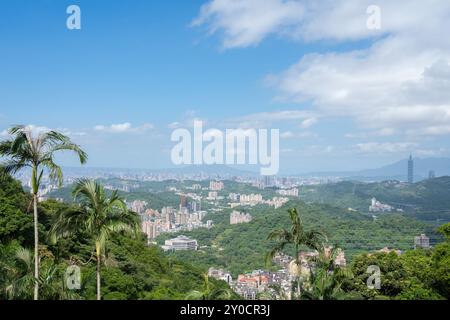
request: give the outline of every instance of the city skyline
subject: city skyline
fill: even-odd
[[[68,30],[66,9],[73,2],[63,1],[51,5],[46,1],[10,1],[2,7],[0,33],[4,48],[1,52],[0,138],[6,137],[6,130],[14,123],[61,130],[86,149],[90,156],[88,166],[162,169],[175,167],[170,160],[170,134],[177,128],[191,128],[194,119],[203,120],[206,128],[255,128],[280,129],[280,174],[332,171],[349,171],[380,167],[413,154],[417,157],[449,157],[450,111],[448,92],[450,45],[449,40],[438,36],[449,24],[450,5],[444,1],[436,1],[434,6],[425,7],[418,0],[405,7],[399,3],[380,1],[381,30],[367,29],[369,0],[348,7],[341,1],[326,1],[314,7],[310,2],[273,0],[257,5],[255,1],[246,0],[239,6],[234,2],[214,1],[177,2],[178,10],[171,10],[171,4],[136,1],[131,5],[121,2],[102,4],[85,1],[76,1],[82,12],[81,30]],[[68,167],[76,164],[62,156],[61,163]],[[247,17],[257,22],[248,27],[243,22]],[[403,20],[400,12],[410,18]],[[431,18],[434,24],[425,24]]]

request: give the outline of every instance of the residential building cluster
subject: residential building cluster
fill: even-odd
[[[216,279],[219,280],[225,281],[227,284],[231,285],[233,281],[233,279],[230,272],[227,271],[223,269],[216,269],[211,267],[208,271],[208,276]]]
[[[277,193],[282,196],[297,197],[299,196],[299,189],[297,188],[293,188],[291,189],[283,189],[277,190]]]
[[[272,199],[264,201],[263,203],[267,205],[272,206],[276,209],[280,208],[281,207],[289,201],[289,198],[285,197],[273,197]]]
[[[207,212],[200,210],[200,204],[194,199],[188,197],[187,195],[181,194],[179,208],[176,209],[172,207],[164,207],[159,211],[151,208],[147,208],[148,204],[144,201],[136,200],[128,204],[129,208],[136,212],[140,215],[142,224],[142,230],[147,236],[149,243],[159,235],[165,233],[173,233],[183,231],[190,231],[199,228],[213,228],[213,220],[203,221]]]
[[[260,294],[267,293],[277,298],[280,293],[287,297],[291,295],[292,284],[299,274],[307,277],[315,267],[315,258],[320,254],[317,251],[313,252],[301,252],[298,257],[299,263],[299,267],[293,257],[280,253],[274,256],[273,261],[275,264],[281,267],[278,271],[255,270],[251,273],[238,275],[237,279],[233,281],[230,273],[227,270],[210,268],[208,275],[217,279],[226,281],[234,291],[246,300],[254,300],[258,299]],[[339,250],[334,262],[334,265],[344,267],[346,263],[345,255],[343,250]],[[325,254],[331,254],[331,246],[325,249]],[[273,285],[277,286],[281,289],[281,293],[274,290]]]
[[[241,194],[239,198],[239,201],[241,205],[248,205],[253,206],[262,203],[263,199],[262,195],[260,194]]]
[[[275,296],[279,294],[272,289],[273,285],[279,286],[281,290],[285,295],[290,296],[292,283],[296,278],[284,268],[275,272],[263,270],[255,270],[251,273],[239,275],[237,279],[230,286],[235,292],[247,300],[257,300],[260,294],[265,292]]]
[[[276,209],[280,207],[289,201],[289,198],[285,197],[274,197],[268,200],[264,200],[262,194],[244,194],[230,193],[228,196],[230,208],[234,208],[240,206],[254,206],[262,204],[272,206]]]
[[[220,181],[210,181],[210,185],[209,189],[212,191],[220,191],[224,189],[224,183]]]
[[[208,195],[207,200],[214,201],[218,200],[220,199],[217,191],[212,191],[208,192]]]
[[[230,215],[230,224],[232,225],[244,223],[248,223],[252,221],[252,216],[248,213],[242,213],[237,211],[233,211]]]
[[[392,206],[385,204],[382,203],[375,198],[372,198],[371,203],[371,204],[369,207],[369,212],[390,212],[394,209]]]

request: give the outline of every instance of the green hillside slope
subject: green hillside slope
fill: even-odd
[[[107,263],[102,268],[102,294],[105,299],[182,299],[192,290],[198,290],[202,288],[203,282],[203,275],[200,269],[178,259],[167,258],[157,247],[148,247],[143,234],[135,239],[120,235],[112,238],[107,245]],[[68,291],[62,288],[65,270],[69,264],[74,263],[82,268],[82,289],[70,292],[71,298],[82,299],[95,299],[96,294],[95,269],[95,262],[91,259],[93,250],[84,234],[79,234],[70,238],[60,240],[54,245],[49,242],[46,236],[52,222],[53,215],[59,210],[67,208],[67,204],[51,200],[42,203],[39,208],[41,242],[40,249],[42,273],[48,272],[49,276],[46,283],[41,285],[42,299],[54,299],[67,298]],[[29,213],[29,195],[25,194],[18,182],[9,177],[0,179],[0,300],[6,298],[7,292],[6,287],[27,274],[26,270],[22,271],[16,261],[16,252],[21,247],[32,248],[33,238],[32,214]],[[32,298],[32,281],[14,298],[27,299]],[[221,287],[227,287],[225,283],[210,279],[214,286]]]
[[[289,221],[286,212],[288,208],[297,207],[300,211],[303,220],[309,227],[321,230],[327,234],[330,244],[337,244],[345,250],[347,258],[350,259],[358,253],[382,248],[386,246],[403,250],[410,249],[413,245],[414,236],[427,232],[432,232],[432,228],[420,221],[397,214],[381,217],[375,220],[369,216],[324,204],[315,204],[309,205],[299,201],[290,201],[287,205],[276,210],[266,207],[258,207],[251,210],[253,221],[246,224],[230,225],[229,220],[230,210],[208,215],[206,219],[212,219],[216,226],[210,230],[202,229],[182,233],[198,240],[200,246],[207,246],[196,252],[188,252],[176,253],[175,256],[194,262],[205,268],[212,265],[227,267],[234,275],[266,267],[264,258],[271,245],[266,239],[269,233],[275,229],[289,226]],[[165,235],[158,237],[160,243],[174,235]]]

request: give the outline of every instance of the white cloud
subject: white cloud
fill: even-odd
[[[304,138],[317,137],[317,134],[314,133],[309,131],[305,131],[297,133],[295,133],[291,131],[285,131],[280,134],[280,138],[285,139],[300,138]]]
[[[433,157],[440,156],[448,154],[448,150],[446,148],[430,149],[423,149],[419,148],[414,151],[414,153],[416,156],[429,157]]]
[[[176,129],[180,127],[181,125],[181,123],[179,122],[174,122],[170,123],[167,127],[170,129]]]
[[[223,121],[222,124],[228,127],[251,128],[267,128],[277,123],[285,123],[289,122],[296,123],[299,121],[311,121],[307,119],[312,119],[316,117],[314,113],[304,110],[278,110],[280,111],[267,112],[263,112],[251,114]]]
[[[55,130],[67,136],[71,136],[73,137],[78,136],[76,137],[86,136],[87,134],[86,132],[80,131],[72,131],[71,129],[65,128],[58,128]]]
[[[210,35],[221,31],[223,34],[223,48],[247,47],[259,44],[267,35],[275,33],[282,33],[298,24],[304,13],[304,9],[299,1],[285,0],[213,0],[202,6],[199,16],[192,23],[193,26],[197,26],[206,25]]]
[[[329,145],[324,146],[320,145],[308,145],[310,146],[306,146],[303,148],[299,149],[298,154],[301,156],[310,157],[325,156],[333,154],[335,154],[337,150],[335,146]],[[344,152],[340,148],[339,153]]]
[[[363,130],[371,131],[370,135],[389,136],[399,133],[433,135],[450,134],[450,38],[442,35],[450,28],[450,0],[432,0],[428,3],[421,0],[400,1],[380,0],[375,4],[381,8],[381,31],[368,30],[366,23],[369,16],[366,11],[369,5],[374,4],[372,0],[351,1],[345,0],[290,0],[273,0],[261,2],[256,0],[210,0],[202,9],[194,25],[206,25],[211,33],[222,34],[224,48],[246,47],[256,45],[271,34],[301,42],[330,40],[336,43],[347,43],[354,40],[369,39],[372,44],[366,49],[305,55],[295,64],[283,72],[267,77],[268,82],[279,91],[278,100],[293,103],[309,103],[321,117],[352,117]],[[308,126],[311,122],[305,118],[300,126]]]
[[[87,133],[80,131],[71,131],[70,129],[66,128],[57,128],[55,129],[44,126],[40,126],[31,124],[26,126],[25,127],[26,130],[30,130],[33,135],[37,135],[51,131],[56,131],[62,134],[70,137],[81,136],[85,136]],[[4,137],[8,137],[9,135],[8,130],[2,130],[4,131],[0,132],[0,136]]]
[[[365,143],[356,144],[355,146],[358,151],[362,153],[400,153],[411,152],[418,146],[417,143],[409,142],[397,142],[393,143],[389,142],[385,143],[375,142],[369,142]]]
[[[303,41],[328,40],[338,41],[355,40],[378,37],[382,35],[407,31],[413,33],[418,30],[422,32],[438,27],[440,23],[448,19],[448,12],[450,4],[447,0],[432,0],[426,3],[421,0],[398,1],[386,0],[379,0],[375,3],[381,10],[381,28],[378,32],[367,28],[367,21],[370,15],[366,10],[374,4],[373,0],[361,0],[355,1],[339,0],[268,0],[210,0],[207,4],[203,5],[198,16],[193,22],[194,26],[206,26],[210,34],[221,33],[223,40],[222,44],[224,48],[246,47],[259,44],[264,38],[274,34],[280,36]]]
[[[298,103],[310,103],[321,116],[344,117],[353,117],[362,128],[375,131],[384,136],[395,134],[393,127],[402,133],[413,132],[432,135],[449,134],[450,110],[450,39],[436,37],[442,30],[450,30],[450,23],[439,19],[439,14],[433,21],[434,30],[427,27],[419,32],[404,30],[397,26],[394,33],[377,41],[369,49],[340,53],[310,54],[305,56],[296,64],[278,75],[269,77],[270,81],[280,92],[278,99]],[[450,15],[450,9],[442,2],[434,1],[439,5]],[[423,20],[420,25],[427,24]],[[428,7],[421,8],[426,11]]]
[[[154,128],[154,126],[150,124],[144,124],[140,126],[134,127],[133,127],[131,123],[127,122],[126,123],[107,125],[109,126],[102,125],[98,125],[94,127],[94,130],[99,132],[114,133],[145,133],[145,132]]]
[[[306,129],[311,127],[317,123],[317,119],[315,118],[306,118],[308,119],[303,120],[300,125],[301,128]]]
[[[286,132],[282,132],[280,135],[280,138],[285,139],[293,138],[294,136],[294,134],[290,131],[284,131]]]

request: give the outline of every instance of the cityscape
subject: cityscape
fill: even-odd
[[[443,306],[450,297],[450,40],[445,30],[450,30],[450,2],[446,0],[408,0],[358,0],[218,0],[172,1],[3,0],[0,6],[0,250],[0,305],[16,314],[29,310],[35,317],[40,305],[58,316],[53,304],[72,311],[63,301],[77,301],[74,311],[83,312],[85,301],[145,301],[126,308],[117,302],[100,309],[103,317],[140,308],[175,319],[286,318],[288,313],[303,315],[306,309],[332,316],[354,314],[353,305],[382,301],[379,309],[385,313],[384,302],[407,309]],[[321,308],[318,301],[334,301],[337,307]]]
[[[208,248],[197,240],[184,234],[197,229],[211,230],[215,229],[214,216],[221,212],[228,212],[228,226],[252,223],[253,218],[251,213],[254,207],[262,206],[275,209],[281,208],[292,200],[302,200],[302,188],[313,186],[328,185],[332,186],[345,181],[345,177],[326,178],[276,177],[250,178],[234,176],[230,181],[226,178],[194,177],[190,175],[167,179],[160,175],[132,175],[119,173],[118,175],[94,176],[93,178],[114,181],[114,184],[105,183],[105,189],[110,190],[119,189],[126,195],[144,189],[146,183],[153,182],[167,183],[164,191],[170,193],[178,202],[178,206],[164,206],[160,209],[152,207],[152,203],[143,199],[125,200],[128,209],[138,214],[140,219],[141,230],[146,237],[148,246],[159,246],[164,252],[195,251],[202,251]],[[255,300],[263,298],[291,297],[291,285],[299,271],[306,279],[314,268],[314,260],[320,254],[316,251],[301,251],[298,256],[300,268],[296,264],[294,258],[281,252],[275,255],[272,262],[278,268],[268,270],[258,269],[238,274],[234,278],[230,271],[211,264],[208,269],[208,275],[215,279],[226,282],[232,290],[242,298],[248,300]],[[378,215],[394,213],[403,213],[410,208],[404,205],[382,203],[374,197],[367,200],[369,204],[365,212],[376,221]],[[44,176],[40,200],[55,199],[61,202],[65,199],[51,195],[61,189],[57,186],[45,183],[49,178]],[[424,233],[411,237],[408,247],[427,250],[431,248],[429,237]],[[414,185],[414,160],[411,154],[405,168],[405,181],[393,184],[398,188],[398,183],[405,185]],[[260,191],[262,193],[245,193],[229,192],[227,187],[230,183]],[[372,251],[389,254],[393,252],[400,257],[404,251],[391,245]],[[347,266],[345,250],[340,249],[334,260],[336,266]],[[67,176],[63,186],[70,186],[77,178]],[[30,187],[29,178],[23,175],[20,178],[24,187]],[[167,240],[157,241],[161,235],[166,235]],[[175,181],[183,187],[170,186]],[[330,252],[333,247],[327,247],[325,252]],[[359,211],[349,207],[348,211]],[[436,179],[431,174],[428,179]],[[274,291],[274,287],[281,289]]]

